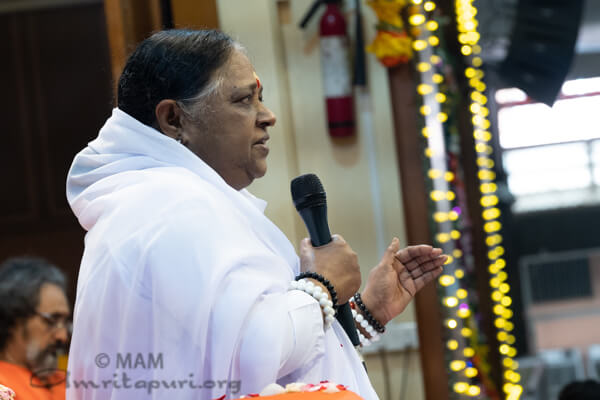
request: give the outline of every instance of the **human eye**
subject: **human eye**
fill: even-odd
[[[249,94],[238,98],[236,101],[236,102],[244,104],[250,104],[252,101],[254,94]]]

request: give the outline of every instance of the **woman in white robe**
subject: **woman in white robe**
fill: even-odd
[[[355,350],[338,322],[325,330],[321,306],[312,296],[299,290],[289,290],[291,281],[302,271],[314,271],[329,279],[338,293],[340,304],[350,299],[361,283],[356,256],[341,236],[322,248],[313,248],[308,240],[302,241],[300,259],[288,239],[263,213],[266,203],[250,194],[245,188],[266,172],[268,128],[275,123],[275,115],[262,103],[262,84],[240,46],[219,31],[173,31],[159,32],[143,42],[130,57],[119,82],[118,104],[97,137],[75,157],[67,179],[67,196],[73,210],[87,234],[78,282],[67,381],[67,399],[163,399],[170,395],[177,399],[213,399],[224,395],[230,398],[257,392],[270,383],[334,381],[345,385],[366,399],[378,398]],[[440,250],[422,245],[401,250],[395,238],[378,266],[370,274],[362,297],[366,306],[382,325],[400,313],[421,286],[438,276],[445,258]]]

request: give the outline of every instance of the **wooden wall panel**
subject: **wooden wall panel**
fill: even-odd
[[[201,1],[191,0],[171,0],[173,21],[176,28],[192,28],[196,29],[205,28],[219,28],[219,23],[217,9],[216,0],[205,0]]]
[[[30,8],[0,15],[0,32],[6,40],[0,41],[0,48],[6,62],[0,64],[0,76],[3,93],[0,103],[0,117],[5,126],[4,144],[0,149],[0,171],[4,189],[0,198],[0,262],[12,256],[30,255],[44,257],[64,269],[70,280],[70,293],[73,294],[83,247],[84,232],[69,208],[65,194],[66,175],[74,156],[94,137],[110,113],[112,108],[110,63],[103,5],[99,2],[56,7]]]

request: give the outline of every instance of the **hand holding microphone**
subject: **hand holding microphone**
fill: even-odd
[[[359,290],[361,283],[361,275],[357,255],[340,235],[333,235],[331,243],[318,247],[313,247],[308,237],[302,241],[300,247],[301,272],[315,272],[323,276],[330,281],[337,293],[338,301],[339,305],[346,303]]]
[[[354,346],[358,346],[360,342],[348,301],[353,294],[360,288],[361,278],[357,257],[348,244],[339,236],[332,238],[328,227],[327,216],[326,194],[318,177],[312,173],[296,177],[291,184],[292,197],[295,205],[309,231],[311,246],[306,242],[302,243],[301,254],[302,269],[308,272],[316,272],[332,283],[338,298],[338,307],[336,317]]]

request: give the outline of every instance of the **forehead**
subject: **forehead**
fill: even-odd
[[[70,310],[66,296],[62,289],[55,284],[45,283],[40,289],[39,304],[38,311],[52,314],[55,313],[59,313],[68,314]]]
[[[220,72],[223,79],[223,87],[235,88],[247,86],[252,84],[256,84],[255,71],[253,65],[245,54],[238,50],[234,50],[228,61],[223,66]]]

